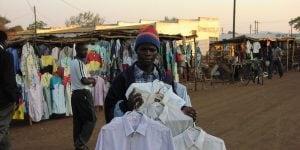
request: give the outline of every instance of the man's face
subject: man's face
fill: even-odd
[[[152,63],[154,62],[157,55],[157,48],[153,45],[149,43],[145,44],[140,45],[137,49],[138,61],[143,64],[146,65],[154,64]]]
[[[87,48],[83,48],[80,52],[79,50],[79,56],[82,58],[86,58],[87,56],[88,49]]]

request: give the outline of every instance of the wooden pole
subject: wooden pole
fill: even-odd
[[[233,38],[235,38],[235,25],[236,19],[235,21],[236,17],[236,0],[234,0],[234,4],[233,13]]]
[[[296,43],[294,39],[293,42],[292,47],[293,45],[292,50],[292,64],[293,64],[295,60],[294,61],[295,55],[295,45],[296,47],[295,43]]]
[[[34,29],[35,33],[34,31],[35,35],[35,39],[36,38],[37,32],[37,26],[36,13],[36,7],[34,5],[34,22],[35,26],[34,24]]]
[[[197,91],[197,78],[196,63],[196,56],[197,58],[196,53],[196,38],[195,35],[193,41],[194,39],[194,48],[195,52],[194,53],[194,58],[193,56],[194,60],[194,81],[195,91]]]
[[[289,60],[289,40],[287,40],[287,55],[286,68],[287,73],[289,69],[288,70]]]

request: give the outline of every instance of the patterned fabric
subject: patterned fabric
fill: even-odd
[[[159,74],[156,68],[154,66],[154,69],[152,73],[151,74],[147,74],[136,65],[134,65],[134,69],[135,83],[143,83],[152,82],[156,79],[159,79]]]

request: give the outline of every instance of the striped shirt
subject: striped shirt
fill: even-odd
[[[70,68],[71,76],[71,87],[72,91],[77,90],[85,89],[89,90],[91,88],[87,85],[82,84],[81,79],[84,78],[88,78],[89,76],[89,74],[87,72],[86,66],[83,61],[80,60],[76,58],[73,60],[72,60]]]

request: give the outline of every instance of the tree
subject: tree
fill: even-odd
[[[294,27],[294,28],[300,32],[300,16],[299,16],[295,18],[290,21],[289,22],[290,25]]]
[[[89,11],[87,12],[81,13],[76,16],[73,16],[66,20],[65,24],[67,25],[65,26],[78,25],[84,27],[92,27],[98,25],[102,25],[105,21],[106,20],[98,15],[100,14],[95,14]]]
[[[11,21],[5,17],[0,15],[0,24],[3,25],[10,23]]]
[[[47,25],[45,22],[41,21],[37,21],[36,26],[37,29],[44,29]],[[27,28],[27,30],[34,30],[35,28],[35,23],[30,24]]]
[[[176,22],[178,19],[175,17],[171,17],[165,16],[164,21],[167,22]]]
[[[8,31],[15,32],[24,31],[23,27],[19,25],[12,27],[8,29]]]

